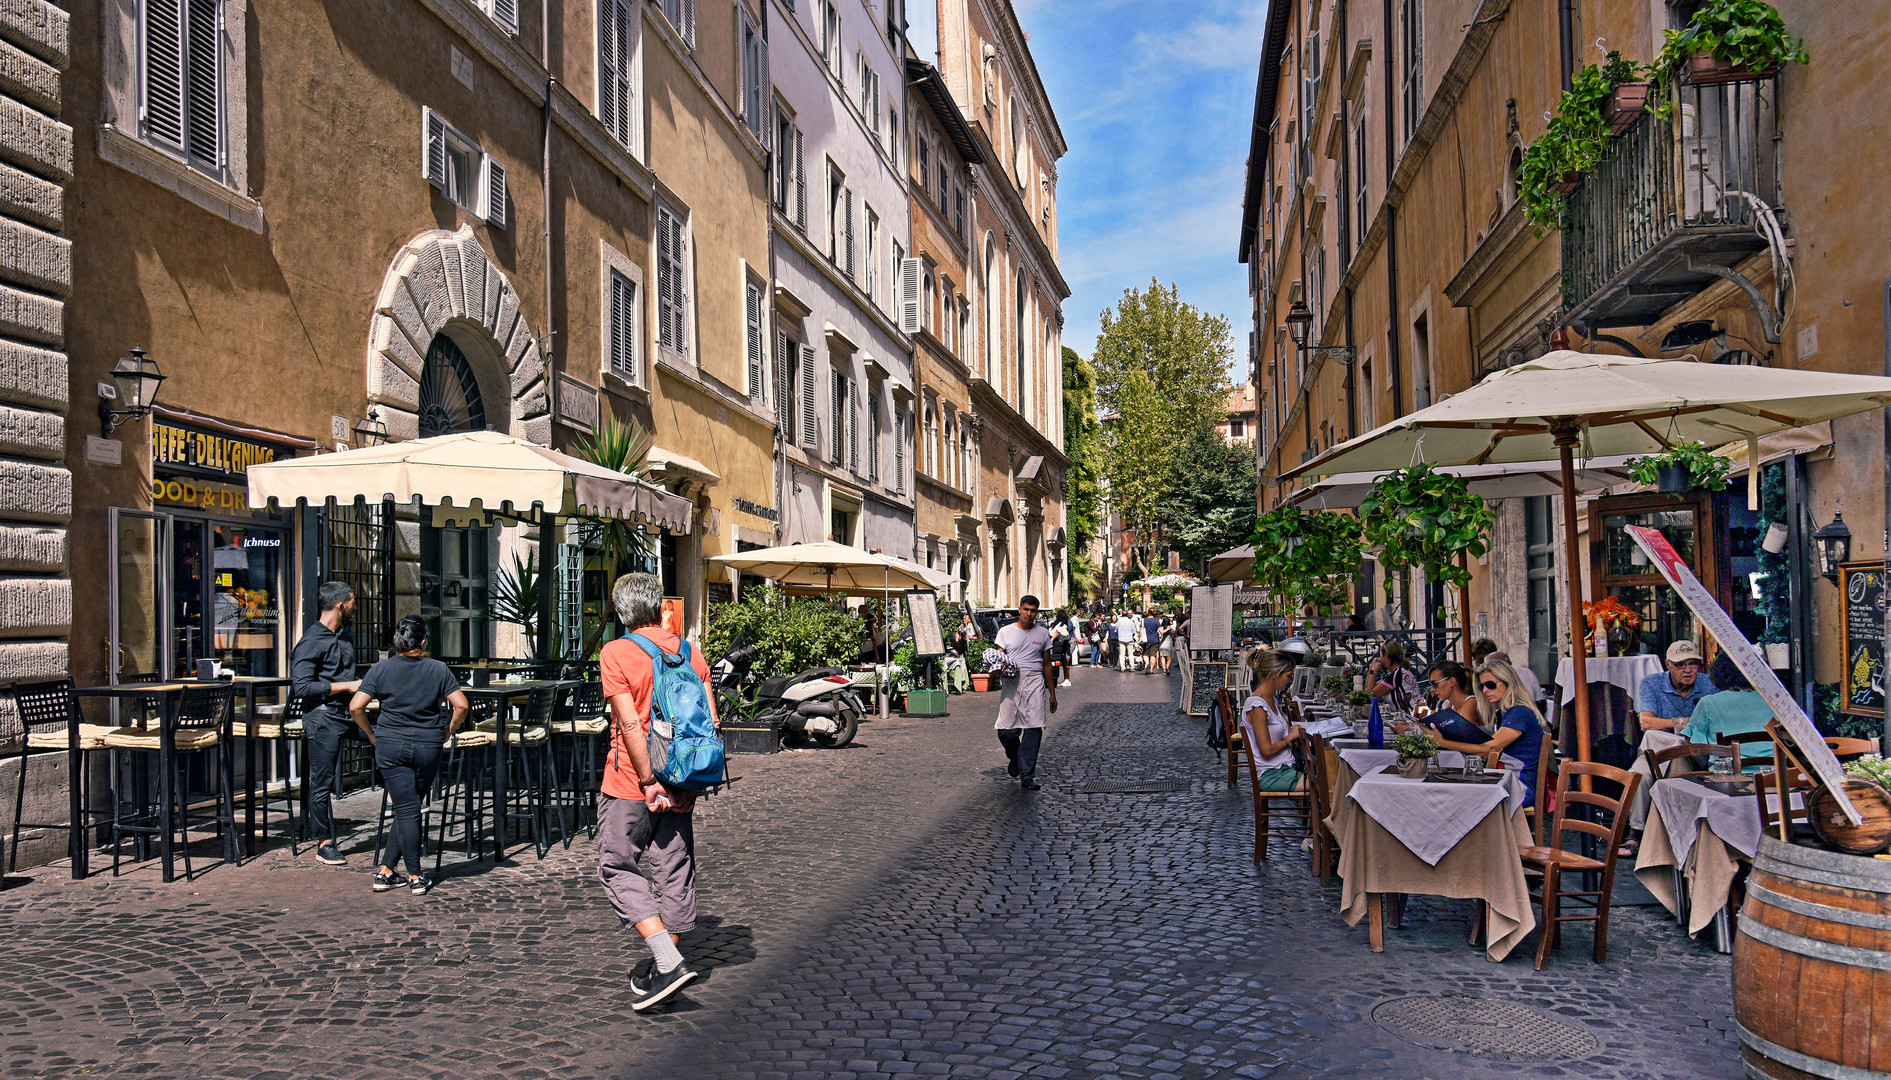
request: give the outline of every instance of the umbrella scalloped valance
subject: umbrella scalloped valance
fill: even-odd
[[[493,513],[533,520],[543,515],[620,518],[682,534],[690,531],[693,505],[646,482],[515,437],[493,432],[468,432],[258,465],[247,471],[251,506],[309,504],[318,505],[331,498],[341,502],[392,500],[436,507],[434,524],[483,522]]]

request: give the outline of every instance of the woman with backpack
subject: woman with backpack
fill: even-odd
[[[469,711],[469,703],[456,678],[445,664],[426,655],[428,624],[415,614],[401,619],[392,637],[393,654],[370,667],[349,704],[353,719],[374,745],[374,757],[394,815],[383,860],[371,881],[374,892],[392,891],[401,884],[395,869],[404,858],[408,873],[406,883],[412,895],[425,895],[435,884],[421,870],[420,811],[437,773],[445,739],[453,738]],[[377,698],[381,704],[378,721],[371,728],[366,717],[366,705]]]

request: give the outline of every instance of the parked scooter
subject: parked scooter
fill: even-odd
[[[848,672],[841,667],[811,668],[793,675],[760,679],[752,672],[755,648],[739,642],[711,667],[711,680],[721,717],[744,716],[757,722],[780,725],[784,742],[826,748],[838,748],[847,745],[855,735],[865,708]]]

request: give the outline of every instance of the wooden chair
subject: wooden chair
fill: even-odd
[[[1735,772],[1739,771],[1741,764],[1741,754],[1738,745],[1685,743],[1660,750],[1649,750],[1644,753],[1652,778],[1656,780],[1691,775],[1700,775],[1703,771],[1690,768],[1679,772],[1671,771],[1675,760],[1698,757],[1713,758],[1729,758],[1733,761]]]
[[[1330,883],[1338,855],[1337,839],[1325,823],[1332,810],[1334,777],[1332,765],[1338,758],[1320,735],[1309,735],[1307,784],[1313,797],[1312,820],[1313,843],[1312,870],[1325,883]]]
[[[1595,921],[1593,960],[1598,963],[1605,962],[1607,949],[1607,924],[1618,850],[1628,827],[1627,807],[1631,804],[1641,777],[1626,770],[1598,763],[1565,761],[1558,775],[1556,809],[1548,846],[1524,846],[1519,853],[1526,869],[1542,873],[1541,893],[1532,897],[1540,900],[1542,909],[1540,940],[1534,968],[1542,970],[1556,941],[1561,922]],[[1599,837],[1605,857],[1600,861],[1563,848],[1563,835],[1566,829]],[[1617,799],[1582,790],[1571,781],[1580,776],[1591,776],[1622,785],[1622,795]],[[1601,873],[1600,889],[1592,891],[1563,889],[1563,874]],[[1613,816],[1609,826],[1568,816],[1571,805],[1593,805]],[[1593,915],[1561,915],[1561,902],[1566,898],[1592,909]]]
[[[1762,772],[1754,775],[1755,795],[1762,835],[1770,833],[1789,843],[1801,826],[1809,826],[1808,812],[1803,806],[1795,808],[1790,803],[1792,793],[1809,790],[1812,786],[1807,773],[1788,763],[1783,770],[1777,768],[1771,772]],[[1774,810],[1768,797],[1778,795],[1778,811]]]
[[[1242,726],[1244,718],[1238,714],[1233,693],[1225,688],[1217,692],[1217,699],[1228,727],[1226,752],[1227,764],[1227,786],[1233,787],[1237,780],[1238,759],[1248,756],[1248,750]]]
[[[1854,758],[1864,755],[1875,755],[1880,753],[1880,738],[1852,738],[1827,736],[1824,741],[1834,754],[1841,759]]]
[[[1538,845],[1544,844],[1544,828],[1548,818],[1549,795],[1553,773],[1551,769],[1555,740],[1551,732],[1546,730],[1539,743],[1535,790],[1533,803],[1522,808],[1530,823],[1532,835]],[[1501,751],[1493,751],[1487,757],[1487,766],[1494,768],[1500,766]]]
[[[1303,775],[1299,790],[1284,792],[1263,791],[1258,784],[1259,771],[1251,748],[1246,757],[1253,793],[1255,817],[1255,862],[1260,864],[1266,857],[1270,839],[1310,840],[1315,838],[1319,800],[1312,775]],[[1274,815],[1272,803],[1284,801],[1296,807],[1280,814],[1286,821],[1281,830],[1274,829]],[[1242,726],[1252,726],[1244,716],[1241,721]]]
[[[1766,729],[1747,732],[1722,734],[1717,737],[1717,744],[1734,747],[1742,758],[1759,758],[1771,750],[1772,736]],[[1751,744],[1766,744],[1759,751],[1749,752],[1747,748]]]

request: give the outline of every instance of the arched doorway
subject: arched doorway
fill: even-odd
[[[484,406],[473,370],[462,350],[445,333],[435,334],[426,356],[420,381],[418,422],[419,436],[423,438],[459,432],[487,430]]]
[[[469,659],[490,654],[487,630],[491,530],[478,527],[436,527],[423,521],[420,532],[421,614],[429,623],[434,657],[446,659]],[[445,333],[435,334],[424,361],[419,390],[418,433],[421,438],[471,431],[484,431],[487,426],[485,409],[473,369],[459,346]]]

